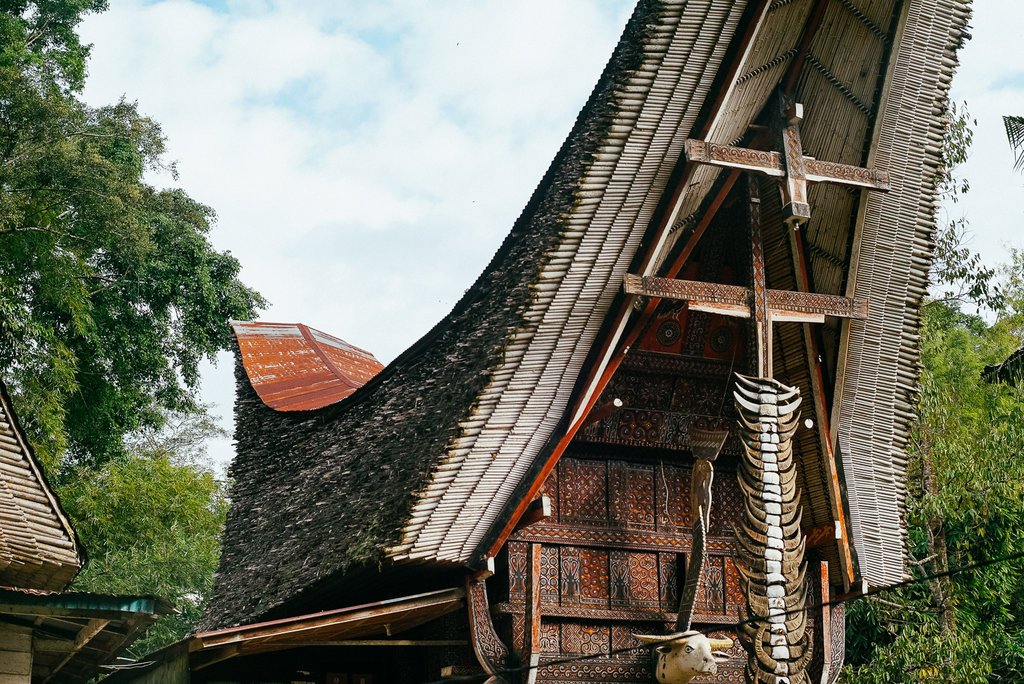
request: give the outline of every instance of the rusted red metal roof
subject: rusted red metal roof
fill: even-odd
[[[351,394],[379,372],[384,367],[373,355],[338,338],[301,324],[258,322],[237,322],[232,325],[240,350],[242,362],[251,384],[265,404],[279,411],[311,410],[338,402]]]

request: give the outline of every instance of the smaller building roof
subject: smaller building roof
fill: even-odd
[[[243,365],[250,382],[260,398],[266,405],[278,411],[312,410],[336,403],[347,397],[383,369],[383,365],[370,353],[338,338],[302,324],[259,322],[237,322],[232,324]]]
[[[20,427],[5,386],[0,381],[0,585],[15,586],[28,589],[59,590],[67,586],[84,564],[78,541],[67,517],[50,488],[29,444]]]
[[[32,682],[49,682],[53,684],[80,684],[96,676],[102,667],[129,646],[142,631],[154,622],[159,615],[171,612],[173,608],[163,600],[148,596],[116,596],[79,592],[51,592],[0,587],[0,616],[8,626],[32,631]]]
[[[1024,346],[1012,354],[1005,360],[1001,363],[989,365],[984,368],[982,374],[982,379],[990,383],[1001,382],[1008,384],[1021,384],[1024,379]]]

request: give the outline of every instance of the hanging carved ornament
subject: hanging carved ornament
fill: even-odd
[[[634,634],[635,638],[642,643],[652,645],[655,675],[659,684],[685,684],[698,675],[717,675],[718,661],[727,657],[722,651],[732,648],[733,642],[728,639],[714,639],[690,629],[697,589],[706,561],[705,516],[700,506],[693,516],[693,549],[687,570],[687,575],[680,599],[679,614],[676,625],[676,632],[666,635],[650,635]]]
[[[791,440],[799,424],[800,390],[772,379],[750,378],[737,374],[735,401],[739,412],[744,452],[738,471],[739,485],[745,495],[745,509],[742,521],[736,532],[739,547],[737,567],[740,571],[746,597],[748,618],[741,623],[740,638],[748,654],[747,681],[756,684],[810,684],[807,672],[812,649],[806,626],[805,540],[801,528],[801,508]]]

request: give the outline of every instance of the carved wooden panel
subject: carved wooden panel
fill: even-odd
[[[580,603],[586,606],[604,608],[609,607],[609,565],[608,551],[603,549],[591,549],[585,548],[580,550]]]
[[[559,484],[559,517],[561,521],[574,522],[605,523],[608,519],[607,500],[607,471],[605,462],[596,460],[566,459],[558,465],[560,471]]]
[[[557,603],[559,596],[559,552],[557,547],[551,546],[542,546],[541,563],[541,592],[542,602],[550,602]]]
[[[565,654],[571,654],[592,655],[610,652],[610,627],[605,625],[573,621],[565,621],[560,624],[561,636],[561,651]]]
[[[655,520],[654,466],[617,461],[610,461],[608,465],[609,473],[609,485],[610,521],[615,524],[654,527]]]
[[[556,622],[541,621],[540,647],[541,652],[547,654],[559,654],[559,626]]]
[[[678,582],[680,563],[684,558],[681,554],[671,553],[658,553],[659,573],[659,583],[661,606],[662,610],[674,612],[678,609]]]
[[[580,601],[580,548],[565,546],[559,549],[559,570],[560,574],[559,581],[559,597],[561,605],[578,605]]]
[[[688,533],[691,528],[690,493],[690,477],[691,469],[683,466],[661,462],[658,468],[659,483],[656,489],[657,496],[657,524],[659,529],[672,528],[684,530]]]
[[[706,561],[702,583],[698,588],[695,609],[696,614],[721,615],[727,614],[726,601],[726,584],[725,557],[720,555],[709,555]]]

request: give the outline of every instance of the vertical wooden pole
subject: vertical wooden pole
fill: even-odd
[[[751,173],[746,177],[749,205],[748,222],[751,236],[752,262],[753,320],[756,335],[758,358],[757,376],[763,378],[772,378],[772,323],[767,299],[768,295],[766,283],[761,235],[760,202],[757,180]]]
[[[831,650],[832,637],[831,632],[831,616],[829,574],[829,565],[827,561],[820,561],[814,584],[819,590],[812,599],[816,604],[814,612],[815,623],[814,628],[814,652],[810,669],[813,684],[828,684],[836,679],[831,672],[832,655]]]
[[[527,559],[525,622],[524,664],[529,668],[524,673],[522,680],[525,684],[536,684],[539,663],[540,649],[541,605],[541,562],[542,548],[540,543],[531,543],[528,548]]]

